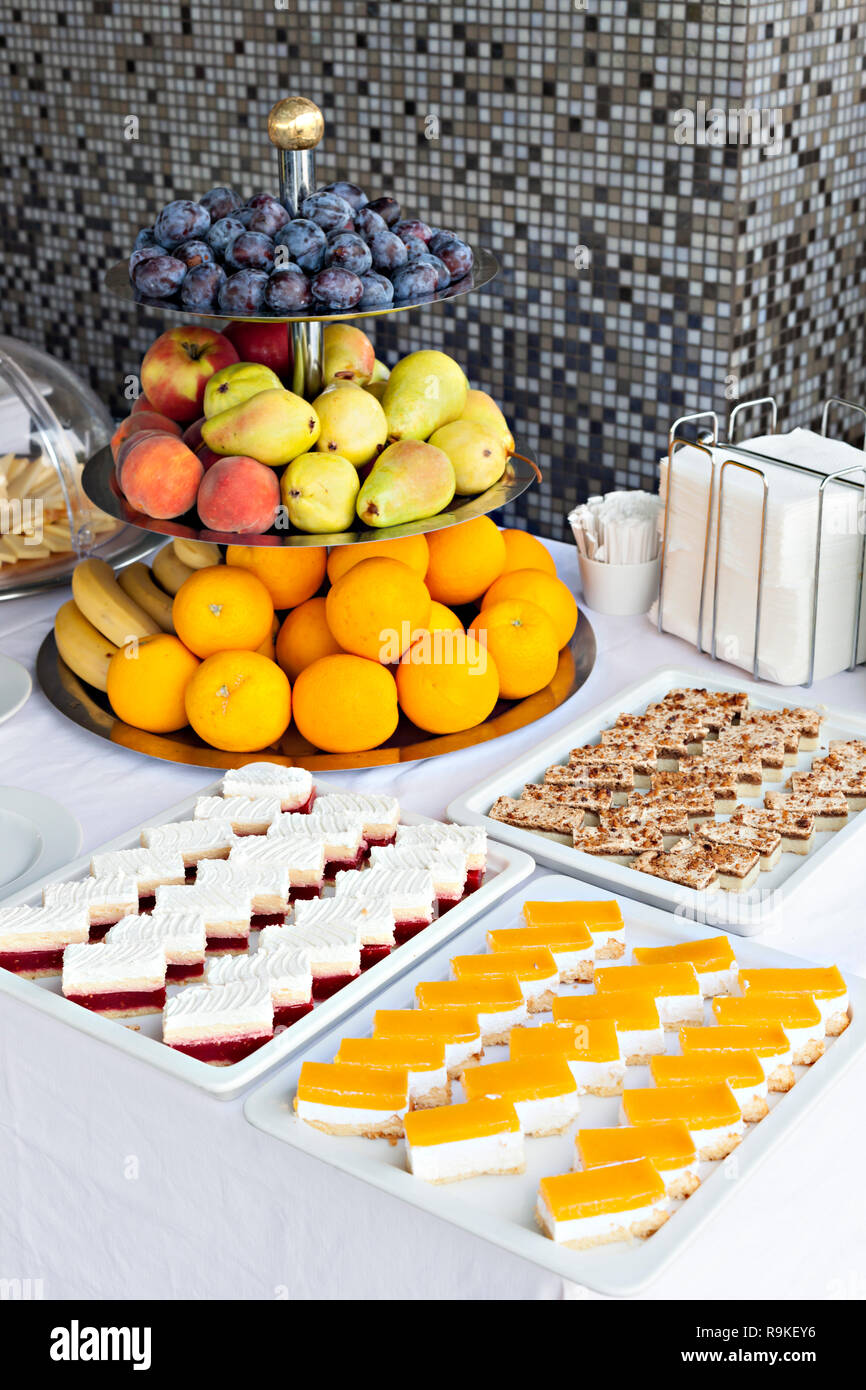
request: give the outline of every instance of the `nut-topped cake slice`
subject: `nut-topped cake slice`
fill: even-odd
[[[550,799],[517,799],[501,795],[488,812],[490,818],[515,827],[558,837],[567,843],[572,843],[574,831],[582,827],[584,820],[584,811],[567,802]]]
[[[652,850],[637,857],[632,865],[636,870],[701,892],[719,885],[715,861],[711,855],[694,843],[681,841],[669,851]]]
[[[806,815],[814,818],[814,829],[819,832],[837,830],[844,827],[848,820],[849,814],[848,800],[843,791],[823,792],[808,791],[785,794],[778,792],[766,792],[764,799],[765,809],[773,811],[786,811],[795,815]]]
[[[741,824],[762,833],[776,833],[781,837],[781,853],[808,854],[814,844],[815,820],[812,814],[783,809],[753,808],[737,806],[732,816],[731,824]]]

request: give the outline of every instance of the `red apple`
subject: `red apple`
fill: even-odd
[[[192,423],[203,414],[203,398],[206,383],[214,373],[239,360],[235,346],[222,334],[203,326],[187,325],[169,330],[158,337],[145,354],[141,367],[142,387],[155,410],[183,424]]]
[[[225,334],[237,350],[240,360],[266,365],[283,378],[290,372],[289,340],[290,326],[284,323],[252,323],[234,320],[226,327]]]

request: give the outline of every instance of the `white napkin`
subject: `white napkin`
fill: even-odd
[[[585,558],[617,565],[645,563],[657,558],[659,546],[658,523],[663,500],[657,495],[641,491],[620,490],[591,498],[571,511],[568,517],[579,551]]]

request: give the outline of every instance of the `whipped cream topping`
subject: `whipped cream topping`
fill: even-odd
[[[399,823],[399,802],[395,797],[382,794],[329,793],[319,796],[310,813],[317,817],[326,814],[347,815],[359,815],[366,827],[395,826]]]
[[[111,927],[105,939],[110,944],[147,944],[158,945],[166,952],[199,953],[203,955],[206,947],[206,933],[204,919],[194,913],[161,911],[157,908],[153,914],[127,916]]]
[[[89,915],[86,906],[65,907],[61,905],[36,907],[21,905],[0,910],[0,949],[11,950],[10,939],[15,937],[52,938],[62,945],[64,941],[86,940],[89,933]]]
[[[226,956],[209,959],[207,966],[207,984],[217,985],[252,979],[264,981],[274,993],[288,990],[301,991],[309,995],[312,988],[312,972],[306,949],[290,944],[285,944],[271,950],[259,951],[252,955]]]
[[[430,871],[435,885],[466,883],[466,858],[456,845],[445,844],[440,847],[433,845],[394,844],[386,846],[373,846],[370,855],[371,869],[425,869]]]
[[[393,914],[387,901],[354,899],[350,897],[300,900],[295,903],[295,924],[306,929],[333,926],[344,926],[359,931],[362,943],[369,944],[373,941],[384,941],[393,940]]]
[[[143,847],[135,847],[130,849],[97,853],[93,856],[90,866],[91,876],[101,878],[124,874],[134,877],[139,885],[142,881],[153,882],[161,880],[184,880],[184,865],[179,852],[168,849],[158,851]]]
[[[194,816],[196,820],[208,819],[227,820],[234,824],[256,824],[273,822],[281,813],[281,802],[278,796],[249,798],[240,796],[223,797],[213,796],[198,798],[195,805]]]
[[[245,1028],[256,1027],[266,1030],[273,1026],[273,1008],[269,982],[257,976],[221,984],[186,987],[166,1003],[163,1014],[165,1038],[175,1031],[202,1030],[205,1034],[232,1025]]]
[[[130,875],[117,873],[98,878],[90,877],[81,880],[48,884],[43,891],[43,904],[47,907],[72,908],[76,907],[109,906],[117,904],[131,904],[130,910],[134,912],[138,904],[138,890],[136,880]]]
[[[77,991],[98,992],[109,987],[120,990],[138,985],[155,988],[164,983],[166,968],[165,951],[159,943],[136,941],[69,945],[64,952],[62,979],[63,992]]]
[[[201,883],[197,882],[191,886],[158,886],[156,892],[156,912],[160,915],[170,912],[191,913],[205,921],[249,919],[252,909],[252,893],[234,893],[215,883]]]
[[[305,927],[293,923],[285,927],[268,926],[263,929],[259,941],[258,954],[286,947],[303,950],[307,955],[312,965],[360,959],[360,933],[358,928],[349,924]]]
[[[229,857],[230,864],[251,865],[265,864],[285,867],[291,870],[323,873],[325,860],[325,845],[322,836],[269,835],[261,837],[245,837],[233,845]]]
[[[229,860],[209,859],[202,860],[197,867],[196,886],[216,886],[233,895],[252,896],[270,894],[286,899],[289,887],[289,867],[283,864],[252,861],[239,863],[230,857]]]
[[[388,902],[393,912],[402,908],[419,908],[431,910],[434,893],[432,873],[428,870],[371,868],[363,871],[346,871],[336,875],[335,891],[337,900],[344,897],[377,898],[383,902]]]
[[[334,846],[356,850],[360,848],[363,841],[363,821],[360,815],[330,811],[320,814],[315,809],[309,814],[283,814],[268,827],[267,838],[277,838],[303,836],[322,839],[327,847]]]
[[[431,844],[442,847],[457,842],[467,856],[486,855],[487,837],[484,827],[466,826],[459,826],[451,824],[435,823],[436,824],[398,825],[396,842],[398,846],[404,845]]]
[[[141,832],[142,842],[146,847],[164,851],[199,852],[228,847],[235,839],[230,819],[215,820],[187,820],[146,828]]]
[[[282,801],[291,800],[298,805],[304,805],[312,791],[312,777],[309,770],[265,762],[256,762],[227,772],[222,782],[222,790],[225,797],[240,795],[245,797],[278,796]]]

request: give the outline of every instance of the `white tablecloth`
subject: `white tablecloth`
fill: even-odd
[[[0,1186],[0,1278],[40,1279],[46,1298],[518,1298],[595,1297],[278,1143],[245,1123],[241,1101],[222,1103],[0,995],[0,1126],[4,1180]],[[723,1215],[648,1291],[654,1298],[862,1298],[866,1292],[866,1207],[859,1197],[866,1130],[866,1064],[852,1068],[792,1137],[734,1197]],[[86,851],[211,781],[215,775],[145,758],[98,741],[62,718],[36,689],[25,708],[0,728],[2,782],[53,794],[79,817]],[[612,619],[590,614],[600,648],[596,668],[577,697],[536,725],[474,750],[417,765],[345,775],[347,785],[395,792],[407,808],[439,817],[455,795],[619,689],[661,664],[681,664],[705,679],[727,670],[675,639],[658,636],[644,618]],[[866,864],[851,862],[816,877],[783,923],[783,948],[866,974]],[[37,649],[65,592],[0,605],[0,650],[34,668]],[[863,668],[790,695],[846,711],[863,710],[866,678]],[[576,587],[577,568],[571,547],[553,545],[562,578]]]

